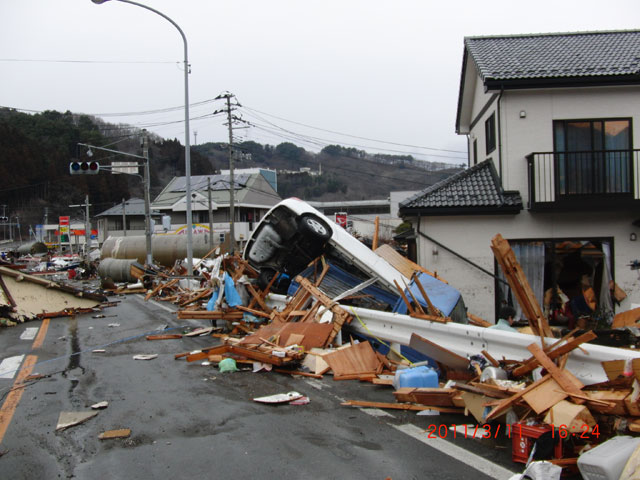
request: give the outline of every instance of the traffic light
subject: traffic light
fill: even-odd
[[[75,161],[69,163],[69,171],[71,175],[82,174],[98,174],[100,169],[99,163],[95,161]]]

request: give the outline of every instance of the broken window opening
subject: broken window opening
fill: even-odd
[[[612,269],[612,239],[583,239],[557,240],[510,240],[510,245],[532,289],[551,325],[569,328],[610,328],[614,313],[614,301],[612,297],[612,289],[615,284]],[[509,286],[500,282],[496,282],[496,312],[504,305],[513,306],[516,310],[516,319],[522,318],[522,311]],[[496,266],[499,278],[504,279],[504,273]]]

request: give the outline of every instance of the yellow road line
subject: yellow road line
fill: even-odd
[[[32,346],[32,351],[41,347],[44,341],[48,328],[50,320],[49,318],[45,318],[42,322],[41,326]]]
[[[5,401],[0,409],[0,443],[2,443],[5,434],[11,421],[22,395],[24,391],[22,383],[26,377],[30,375],[37,361],[38,356],[32,355],[26,356],[26,358],[21,369],[18,374],[11,390],[8,394]]]

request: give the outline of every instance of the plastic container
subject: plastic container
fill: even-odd
[[[616,436],[592,449],[584,453],[578,458],[577,463],[580,472],[585,480],[618,480],[628,460],[635,450],[640,444],[640,438],[628,436]]]
[[[429,388],[436,388],[439,386],[438,381],[438,375],[435,370],[427,366],[419,366],[419,367],[397,370],[394,379],[394,386],[396,389],[406,387],[411,387],[418,388],[422,387]]]

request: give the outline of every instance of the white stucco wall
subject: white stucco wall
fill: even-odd
[[[505,93],[500,102],[503,185],[505,189],[520,191],[526,204],[528,198],[526,160],[525,156],[533,152],[553,152],[553,120],[612,118],[632,118],[634,146],[638,148],[640,137],[640,86],[610,88],[606,87],[574,89],[557,89],[541,91],[510,91]],[[521,110],[527,114],[525,118],[520,117]],[[498,166],[496,153],[494,163]]]
[[[582,213],[534,214],[524,211],[514,216],[489,216],[435,217],[423,218],[419,230],[489,271],[494,273],[494,257],[490,247],[492,237],[499,233],[508,240],[595,238],[613,238],[613,256],[615,281],[629,295],[615,311],[629,310],[632,304],[640,304],[640,288],[639,271],[632,271],[628,265],[632,259],[640,259],[640,240],[634,242],[629,240],[631,231],[639,231],[628,220],[628,214],[612,212],[604,213]],[[443,249],[438,247],[436,256],[433,252],[434,243],[422,237],[419,241],[418,262],[425,267],[436,272],[461,292],[469,311],[490,321],[494,321],[494,279]]]

